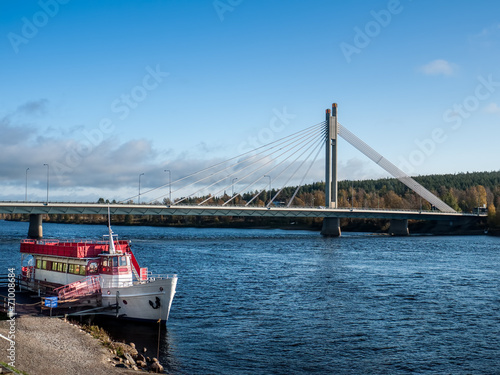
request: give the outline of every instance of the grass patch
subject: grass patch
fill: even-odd
[[[121,347],[119,345],[116,349],[116,355],[120,357],[124,357],[124,353]]]
[[[11,366],[4,362],[1,362],[0,360],[0,365],[1,365],[8,369],[12,371],[16,374],[26,375],[30,375],[29,374],[23,371],[17,369]]]
[[[112,348],[112,341],[108,333],[102,328],[96,325],[84,325],[80,327],[84,330],[84,331],[88,333],[94,338],[99,340],[104,346],[108,348]]]

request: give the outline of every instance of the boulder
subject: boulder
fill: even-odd
[[[131,366],[134,366],[135,364],[135,362],[131,355],[128,353],[124,353],[124,355],[127,360]]]
[[[146,362],[146,358],[141,354],[137,354],[137,355],[131,357],[137,362],[140,361]]]
[[[150,365],[149,370],[154,372],[161,373],[163,372],[163,367],[160,363],[156,362],[154,362]]]

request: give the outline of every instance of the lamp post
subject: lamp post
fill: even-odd
[[[168,172],[169,174],[169,204],[172,204],[171,197],[171,171],[169,170],[164,170],[164,172]]]
[[[49,197],[49,168],[50,170],[49,165],[48,163],[45,163],[44,166],[47,166],[47,197],[46,202],[48,205]]]
[[[27,192],[28,178],[28,174],[29,168],[27,168],[26,171],[25,187],[25,202],[27,202]]]
[[[139,174],[139,185],[138,190],[139,188],[138,199],[138,204],[140,204],[141,188],[141,176],[145,174],[144,173],[140,173],[142,174]]]
[[[238,181],[238,178],[233,178],[232,181],[232,194],[231,196],[233,199],[234,195],[234,183],[237,179]],[[233,201],[233,206],[234,204],[234,199]]]
[[[264,177],[268,177],[269,179],[269,199],[271,199],[271,189],[272,191],[271,184],[271,176],[267,175],[264,175]]]
[[[351,210],[353,209],[354,195],[354,190],[353,186],[354,184],[354,180],[352,180],[351,191]]]

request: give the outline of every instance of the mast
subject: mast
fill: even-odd
[[[108,222],[109,240],[109,253],[112,254],[116,254],[116,251],[113,238],[113,232],[111,228],[110,215],[110,209],[108,204]]]

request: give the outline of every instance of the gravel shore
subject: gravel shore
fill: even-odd
[[[116,374],[132,374],[138,372],[115,367],[109,360],[113,355],[110,350],[104,347],[99,340],[93,338],[78,327],[58,318],[26,316],[17,317],[15,326],[16,358],[15,364],[17,369],[24,371],[30,375],[50,375],[59,374],[84,375],[93,374],[97,375]],[[11,344],[0,336],[0,361],[9,363],[7,350]],[[0,321],[0,334],[8,337],[10,325],[9,321]]]

